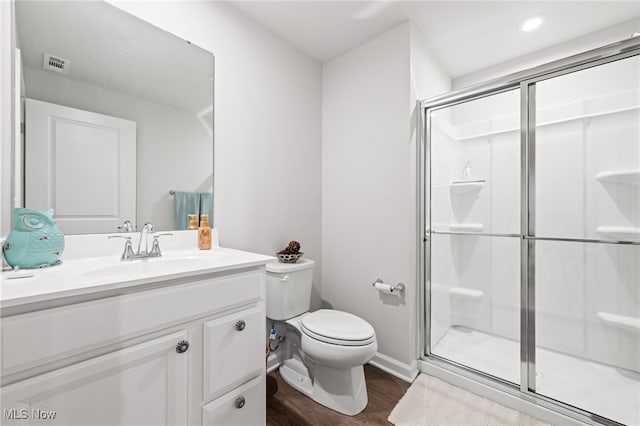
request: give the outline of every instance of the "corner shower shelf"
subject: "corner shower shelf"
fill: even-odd
[[[483,291],[466,288],[456,287],[458,288],[451,288],[449,291],[451,296],[454,296],[462,298],[471,299],[480,299],[483,295]]]
[[[452,181],[449,186],[451,192],[457,194],[461,194],[471,192],[478,192],[483,188],[485,184],[485,180],[469,180],[467,181]]]
[[[635,170],[613,171],[603,172],[599,173],[596,177],[599,181],[603,182],[607,182],[627,184],[631,184],[640,185],[640,168]]]
[[[449,223],[449,231],[468,232],[481,232],[484,230],[484,226],[482,224],[472,223]]]
[[[624,329],[628,331],[634,332],[640,334],[640,318],[637,318],[609,313],[603,312],[598,312],[597,316],[608,325]]]
[[[628,227],[606,226],[597,227],[596,232],[601,235],[617,241],[634,241],[640,239],[640,228],[636,227]]]

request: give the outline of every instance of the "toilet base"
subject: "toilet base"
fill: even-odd
[[[363,365],[345,369],[328,367],[309,362],[312,370],[313,378],[310,376],[308,367],[299,360],[293,358],[285,361],[280,368],[280,374],[284,381],[294,388],[321,404],[333,410],[346,415],[353,416],[361,412],[367,406],[368,400]]]

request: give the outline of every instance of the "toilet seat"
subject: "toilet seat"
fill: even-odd
[[[300,329],[304,334],[313,339],[329,344],[345,346],[364,346],[373,343],[376,339],[375,332],[372,326],[363,319],[351,314],[345,312],[325,309],[322,309],[304,316],[300,322]]]

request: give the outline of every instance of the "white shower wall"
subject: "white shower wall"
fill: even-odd
[[[538,131],[536,139],[536,235],[541,236],[596,239],[608,237],[596,231],[601,226],[640,228],[640,185],[601,182],[595,177],[602,172],[640,169],[640,94],[639,87],[640,61],[636,58],[542,82],[538,86]],[[640,372],[640,330],[617,327],[602,320],[604,312],[640,322],[640,246],[541,241],[536,243],[536,342],[538,346]],[[520,164],[519,93],[514,91],[437,112],[432,133],[433,230],[446,230],[451,223],[483,224],[485,233],[520,233]],[[434,235],[432,242],[432,349],[452,325],[459,325],[517,340],[520,332],[520,243],[518,238]],[[460,179],[463,165],[471,161],[471,179],[486,179],[485,186],[475,194],[456,195],[450,192],[449,181]],[[460,296],[458,289],[482,291],[481,297]]]

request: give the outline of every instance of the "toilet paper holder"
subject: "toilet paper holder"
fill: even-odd
[[[377,278],[372,284],[373,287],[384,293],[399,295],[403,294],[405,290],[405,286],[402,282],[394,285],[385,285],[383,280],[381,278]]]

